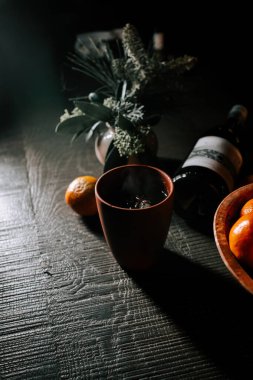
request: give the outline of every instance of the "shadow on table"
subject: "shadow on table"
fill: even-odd
[[[174,253],[164,249],[160,263],[155,270],[148,274],[139,276],[131,274],[132,277],[167,315],[191,337],[193,344],[211,358],[221,370],[228,374],[230,378],[247,378],[253,369],[253,297],[249,294],[234,281],[224,278],[217,274]]]
[[[94,215],[94,216],[85,217],[81,217],[82,223],[86,226],[89,231],[93,233],[98,237],[103,237],[103,233],[102,228],[98,215]]]

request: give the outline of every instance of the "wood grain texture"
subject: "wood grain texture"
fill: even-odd
[[[0,353],[0,378],[52,378],[58,376],[54,344],[49,323],[46,293],[48,286],[40,265],[40,254],[35,217],[28,178],[27,165],[21,129],[13,129],[11,133],[1,134],[0,147],[1,162],[0,167],[0,254],[0,334],[1,338]]]
[[[102,172],[102,168],[95,158],[93,143],[87,145],[81,140],[71,147],[68,138],[54,135],[54,127],[61,110],[52,104],[42,107],[27,120],[15,124],[7,134],[1,134],[0,145],[0,315],[0,379],[215,379],[243,378],[252,368],[253,339],[251,315],[252,311],[252,300],[232,281],[219,257],[213,237],[206,236],[192,229],[178,216],[174,215],[165,248],[161,254],[159,263],[151,274],[140,276],[134,276],[123,271],[115,261],[104,241],[97,219],[82,219],[64,204],[64,194],[68,183],[77,176],[89,174],[97,176]],[[158,128],[157,133],[161,142],[160,155],[170,159],[182,159],[186,150],[190,148],[189,137],[200,132],[206,125],[211,114],[212,122],[218,122],[227,109],[213,95],[212,102],[204,101],[201,94],[196,93],[183,112],[173,116],[173,128],[163,122]]]

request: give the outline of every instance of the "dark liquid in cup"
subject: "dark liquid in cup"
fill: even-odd
[[[139,195],[131,196],[124,195],[124,196],[120,194],[113,199],[112,202],[115,205],[119,207],[133,209],[140,209],[147,208],[158,203],[159,203],[168,196],[167,192],[161,190],[160,194],[156,194],[152,196]]]
[[[111,191],[107,199],[109,203],[119,207],[131,209],[140,209],[147,208],[161,202],[168,196],[168,192],[166,187],[160,176],[155,172],[147,171],[143,170],[137,174],[130,171],[127,171],[121,182],[116,184],[112,193]]]

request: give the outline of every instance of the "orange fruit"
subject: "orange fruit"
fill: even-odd
[[[73,180],[69,185],[66,191],[65,196],[65,201],[74,211],[80,215],[85,216],[89,216],[97,214],[97,209],[95,195],[95,186],[97,179],[91,176],[80,176]]]
[[[229,235],[229,244],[230,248],[233,253],[238,259],[240,261],[252,267],[253,269],[253,213],[249,213],[240,217],[234,224],[230,230]]]
[[[241,209],[240,213],[240,217],[241,216],[251,213],[253,210],[253,199],[251,199],[245,203]]]

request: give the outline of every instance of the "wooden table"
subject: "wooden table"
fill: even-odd
[[[0,379],[242,379],[251,378],[253,369],[252,298],[234,282],[221,261],[212,236],[206,236],[192,229],[178,216],[174,215],[160,263],[152,274],[133,277],[123,271],[112,256],[104,240],[97,219],[87,221],[74,214],[64,201],[64,193],[69,182],[77,176],[87,174],[98,176],[102,173],[102,167],[95,158],[93,141],[86,146],[82,139],[70,146],[68,137],[54,135],[54,128],[63,109],[63,103],[55,96],[56,91],[47,102],[42,102],[30,109],[28,113],[17,116],[14,121],[7,117],[1,123],[0,146],[0,355]],[[213,84],[209,87],[201,81],[197,81],[187,101],[177,113],[167,115],[156,129],[160,146],[159,155],[175,162],[183,159],[192,144],[202,131],[223,120],[231,104],[229,99],[222,93],[216,91]]]

